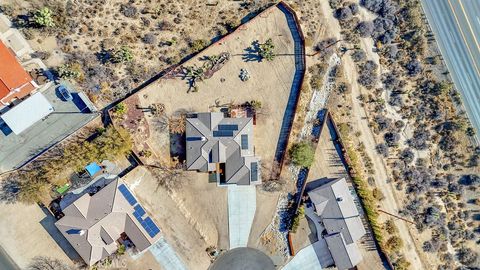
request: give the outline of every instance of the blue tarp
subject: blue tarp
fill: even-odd
[[[95,162],[93,162],[89,164],[85,167],[85,169],[88,173],[91,176],[95,175],[98,172],[102,170],[102,168]]]

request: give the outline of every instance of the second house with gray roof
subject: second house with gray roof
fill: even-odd
[[[219,185],[227,185],[231,184],[244,185],[259,184],[261,181],[259,167],[259,158],[255,156],[253,141],[253,118],[248,117],[242,118],[226,118],[222,112],[212,112],[210,113],[197,113],[189,115],[186,120],[186,161],[188,170],[196,170],[202,172],[210,172]]]

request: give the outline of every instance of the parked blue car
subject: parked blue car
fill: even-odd
[[[67,88],[65,86],[61,85],[58,88],[58,90],[60,94],[65,101],[72,101],[73,99],[72,95],[71,94]]]

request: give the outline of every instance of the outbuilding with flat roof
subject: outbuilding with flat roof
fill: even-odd
[[[7,126],[17,135],[21,133],[25,130],[53,112],[54,108],[42,93],[38,92],[39,93],[34,94],[0,116]]]

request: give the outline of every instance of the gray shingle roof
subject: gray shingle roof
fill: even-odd
[[[216,163],[225,163],[225,169],[224,173],[226,184],[232,184],[247,185],[251,183],[251,172],[250,168],[252,162],[259,162],[258,158],[254,156],[253,143],[253,118],[225,118],[223,113],[214,112],[212,113],[198,113],[188,117],[186,121],[186,157],[187,169],[205,172],[210,171],[216,171]],[[244,135],[244,146],[242,150],[242,135]]]
[[[336,267],[340,270],[353,268],[356,265],[363,259],[357,247],[356,243],[346,244],[342,234],[340,233],[336,233],[334,234],[326,235],[325,238],[328,247],[333,258],[335,262]]]
[[[114,253],[117,249],[116,239],[119,239],[121,234],[125,232],[138,250],[143,251],[160,238],[161,233],[152,238],[148,234],[133,215],[134,209],[120,192],[118,188],[124,182],[118,178],[109,184],[92,196],[86,193],[64,209],[63,212],[66,215],[54,224],[64,236],[88,265],[92,265],[98,261]]]
[[[327,232],[325,238],[336,264],[339,269],[347,269],[353,267],[362,259],[355,242],[361,238],[366,232],[351,193],[344,177],[330,182],[307,193],[315,207],[315,211],[320,217]]]

